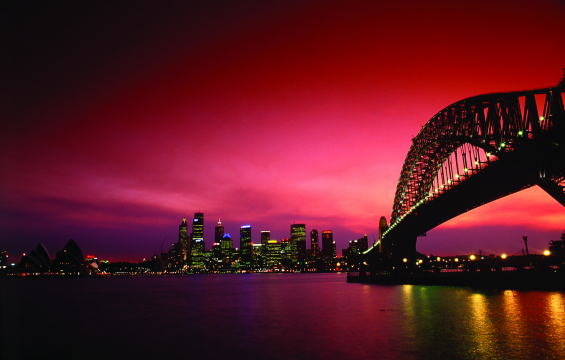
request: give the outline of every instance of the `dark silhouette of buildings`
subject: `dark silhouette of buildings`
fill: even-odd
[[[76,242],[71,238],[61,250],[56,253],[55,259],[51,261],[48,251],[43,244],[39,243],[34,251],[33,249],[28,255],[24,255],[17,267],[24,273],[28,272],[41,274],[54,273],[62,275],[87,275],[87,265],[82,251]]]
[[[20,266],[26,268],[34,269],[40,271],[47,271],[51,264],[50,256],[47,250],[43,244],[39,243],[36,248],[36,249],[31,251],[28,255],[24,255],[20,261]]]

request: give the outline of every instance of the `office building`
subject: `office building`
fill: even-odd
[[[227,268],[231,267],[232,255],[234,251],[233,246],[233,241],[230,236],[229,234],[225,234],[222,239],[220,244],[221,252],[221,258],[225,268],[226,266]]]
[[[261,231],[261,245],[265,245],[269,242],[270,238],[270,231]]]
[[[192,231],[190,239],[191,268],[196,271],[205,269],[204,258],[205,244],[203,235],[203,213],[195,213],[192,226]]]
[[[252,258],[252,253],[251,230],[251,225],[244,225],[246,226],[241,226],[240,231],[240,265],[242,270],[251,270]]]
[[[306,247],[305,228],[305,224],[292,224],[290,228],[291,235],[290,240],[291,238],[291,247],[294,252],[293,255],[293,262],[295,262],[301,266],[303,265],[306,258]]]
[[[333,258],[333,234],[331,230],[324,230],[322,233],[322,248],[321,252],[324,259],[328,260]]]
[[[318,259],[320,255],[319,243],[319,235],[317,230],[313,229],[311,232],[311,255],[313,259]]]
[[[185,261],[190,260],[186,258],[189,257],[189,246],[188,225],[185,218],[184,217],[182,222],[179,226],[179,239],[178,241],[181,245],[182,249],[181,256],[181,261],[183,262],[187,262]]]
[[[281,253],[281,244],[274,240],[269,240],[266,246],[265,258],[264,260],[265,268],[270,269],[279,269],[282,267],[281,260],[282,262]]]
[[[214,242],[220,244],[224,235],[224,228],[221,223],[220,218],[217,225],[215,228],[215,238]]]

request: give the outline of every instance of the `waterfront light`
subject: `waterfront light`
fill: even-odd
[[[549,250],[545,250],[544,253],[545,256],[549,256],[550,255],[550,251]]]
[[[507,255],[506,254],[502,254],[501,257],[502,259],[506,259]]]
[[[407,258],[405,258],[404,257],[403,262],[407,262]]]
[[[470,260],[475,260],[476,256],[475,258],[475,255],[471,255],[470,258]]]

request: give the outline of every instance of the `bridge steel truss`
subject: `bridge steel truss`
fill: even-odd
[[[441,110],[426,123],[413,141],[402,168],[396,191],[390,225],[384,236],[391,232],[396,226],[402,227],[403,220],[414,212],[425,209],[425,204],[433,202],[437,197],[448,193],[478,174],[490,168],[497,168],[493,164],[508,161],[520,162],[525,157],[536,157],[536,164],[539,175],[522,181],[518,186],[511,186],[488,199],[470,203],[461,213],[495,199],[534,185],[538,185],[565,206],[565,80],[557,86],[550,88],[479,95],[458,101]],[[435,221],[428,230],[449,219],[443,216],[441,222]],[[418,226],[418,231],[427,231],[425,226]],[[491,174],[490,182],[496,181]],[[406,234],[406,228],[401,233]]]

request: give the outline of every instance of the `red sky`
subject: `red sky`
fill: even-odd
[[[178,227],[185,213],[190,220],[194,212],[204,212],[207,249],[213,241],[213,228],[219,218],[235,240],[241,225],[252,225],[252,239],[258,243],[260,230],[271,230],[272,239],[288,238],[292,222],[306,223],[307,231],[333,229],[338,251],[365,234],[377,236],[379,216],[390,217],[395,188],[411,139],[434,113],[457,100],[482,93],[553,86],[561,79],[565,65],[565,4],[561,1],[528,1],[332,2],[208,2],[174,5],[139,3],[33,5],[11,5],[2,12],[2,112],[8,121],[1,134],[0,247],[17,260],[41,241],[53,255],[70,237],[76,240],[85,253],[112,260],[135,260],[149,258],[167,235],[164,251],[178,238]],[[423,253],[450,254],[479,251],[517,253],[523,248],[521,235],[530,236],[530,249],[541,251],[565,229],[565,209],[537,187],[474,210],[438,227],[419,240],[417,247]]]

